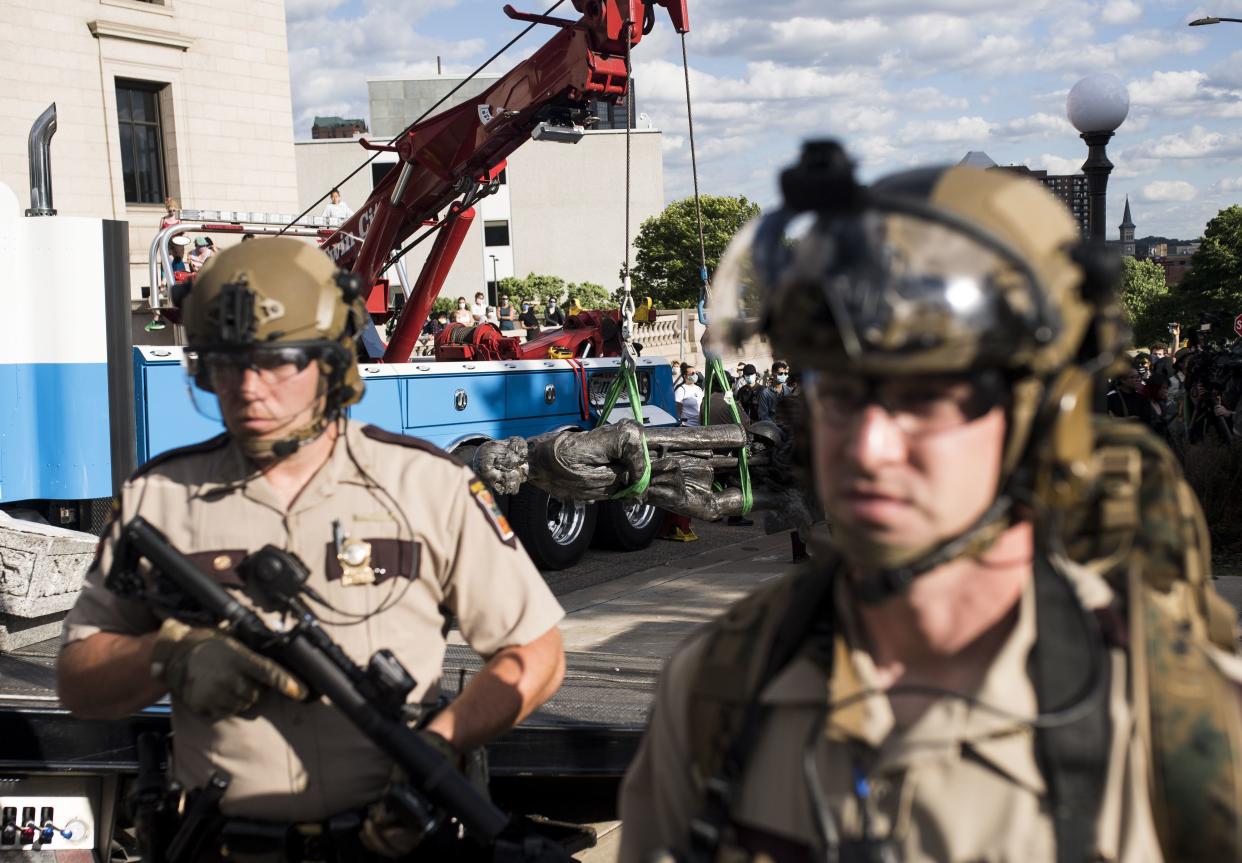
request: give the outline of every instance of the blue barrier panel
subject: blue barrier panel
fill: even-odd
[[[153,457],[170,449],[195,443],[218,435],[223,429],[214,395],[195,389],[195,397],[191,397],[189,381],[179,362],[150,362],[138,356],[135,351],[135,393],[137,416],[137,463],[141,464]],[[202,408],[196,407],[195,398]]]
[[[72,500],[108,497],[111,493],[107,367],[105,363],[0,364],[0,405],[5,406],[0,421],[0,502],[40,499]]]

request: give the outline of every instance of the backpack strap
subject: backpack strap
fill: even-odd
[[[758,695],[794,658],[810,638],[832,645],[834,564],[827,573],[817,567],[804,569],[736,605],[709,633],[689,698],[689,726],[696,731],[692,740],[692,769],[704,796],[703,809],[690,825],[690,845],[686,860],[701,863],[713,862],[730,826],[732,808],[767,715]],[[822,652],[831,657],[831,647]]]
[[[1084,610],[1071,583],[1052,566],[1043,554],[1036,554],[1034,588],[1038,638],[1027,662],[1041,714],[1048,714],[1082,704],[1086,708],[1072,721],[1036,729],[1036,754],[1048,787],[1058,863],[1083,863],[1094,858],[1098,814],[1104,794],[1112,735],[1108,706],[1110,660],[1103,644],[1093,643]],[[1082,658],[1092,651],[1105,654],[1086,664]]]

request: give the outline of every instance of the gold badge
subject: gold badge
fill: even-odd
[[[215,570],[221,572],[228,570],[231,565],[231,559],[229,555],[225,554],[221,554],[212,559],[212,565]]]
[[[337,557],[342,569],[341,582],[342,586],[350,586],[372,584],[376,581],[375,573],[371,565],[371,558],[372,548],[370,543],[362,540],[346,539],[343,543]]]

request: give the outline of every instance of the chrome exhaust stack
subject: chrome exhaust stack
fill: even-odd
[[[28,140],[28,150],[31,208],[24,211],[27,217],[49,216],[57,215],[53,205],[50,156],[50,141],[57,129],[57,117],[56,104],[52,103],[36,120],[30,130]]]

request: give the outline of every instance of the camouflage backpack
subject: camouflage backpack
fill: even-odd
[[[1209,644],[1236,654],[1235,613],[1211,586],[1209,539],[1201,510],[1172,453],[1141,425],[1101,418],[1094,421],[1093,480],[1080,508],[1065,514],[1058,528],[1068,557],[1106,577],[1124,606],[1121,624],[1109,639],[1127,652],[1140,733],[1150,753],[1153,812],[1166,861],[1242,861],[1242,718],[1237,687],[1219,670],[1205,648]],[[756,695],[796,656],[803,652],[830,668],[831,649],[824,650],[824,639],[831,636],[831,577],[806,568],[743,599],[711,627],[689,698],[693,771],[704,787],[703,810],[692,826],[689,860],[717,860],[717,849],[728,847],[730,784],[740,780],[765,718]],[[1087,809],[1057,822],[1059,860],[1072,860],[1093,841],[1095,798],[1105,778],[1107,711],[1102,710],[1069,733],[1070,767],[1044,762],[1050,790],[1062,786]],[[1050,684],[1036,672],[1033,678],[1042,709]],[[1056,641],[1041,623],[1040,640],[1054,651]]]

